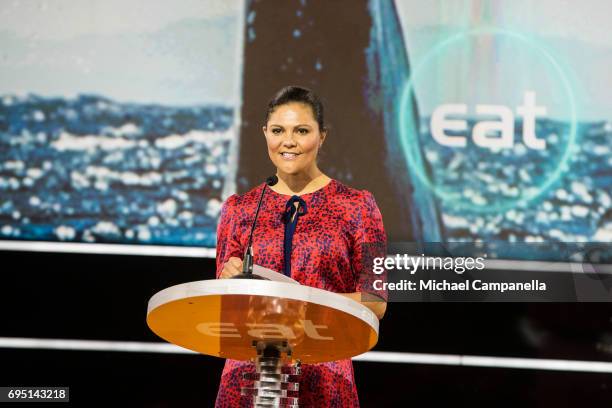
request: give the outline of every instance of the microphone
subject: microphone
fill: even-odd
[[[278,180],[278,176],[274,175],[267,178],[263,187],[251,227],[247,246],[243,260],[243,269],[242,273],[231,277],[234,279],[266,279],[257,275],[253,275],[253,261],[252,240],[258,216],[267,187],[277,184]]]

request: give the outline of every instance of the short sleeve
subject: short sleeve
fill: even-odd
[[[381,283],[386,281],[386,273],[383,268],[375,268],[375,265],[380,265],[386,256],[387,252],[387,240],[384,228],[382,216],[378,208],[373,195],[364,189],[363,194],[364,199],[358,223],[354,241],[352,264],[356,279],[356,291],[366,294],[372,294],[387,301],[388,297],[387,291],[382,289]]]
[[[235,217],[238,195],[231,195],[224,203],[221,210],[217,230],[216,261],[216,278],[219,278],[224,265],[228,261],[230,257],[238,257],[242,259],[242,251],[239,241],[236,236],[236,221]]]

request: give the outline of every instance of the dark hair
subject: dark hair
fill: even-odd
[[[314,92],[307,88],[296,86],[286,86],[276,93],[276,95],[269,101],[265,121],[266,125],[270,116],[278,106],[294,102],[306,104],[312,109],[313,115],[319,127],[320,131],[325,131],[326,129],[324,122],[324,110],[323,105],[319,97]]]

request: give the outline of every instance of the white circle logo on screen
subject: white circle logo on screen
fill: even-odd
[[[568,168],[576,137],[576,111],[572,89],[562,64],[540,42],[521,34],[493,28],[487,28],[458,33],[438,42],[419,58],[402,92],[400,110],[400,146],[412,174],[449,208],[459,211],[497,213],[528,204],[548,191]]]

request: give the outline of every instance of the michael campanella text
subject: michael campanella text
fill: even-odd
[[[500,292],[513,291],[546,291],[546,284],[537,280],[532,280],[528,282],[484,282],[481,280],[467,280],[460,282],[450,282],[446,280],[439,281],[437,280],[421,280],[417,282],[406,280],[401,280],[398,282],[385,282],[376,279],[373,283],[374,290],[409,291],[467,291],[471,290],[480,291],[496,291]]]

